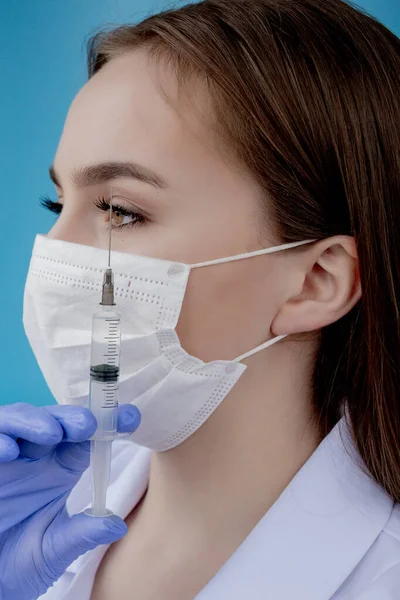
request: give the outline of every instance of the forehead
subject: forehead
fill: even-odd
[[[200,154],[210,153],[210,137],[206,123],[200,114],[210,114],[206,92],[193,95],[197,105],[201,96],[202,110],[190,110],[182,95],[178,93],[177,79],[172,69],[149,60],[145,50],[137,49],[113,59],[102,68],[79,92],[71,105],[57,153],[56,161],[59,171],[72,165],[112,161],[150,161],[152,167],[162,162],[165,170],[169,163],[180,157],[197,160]]]

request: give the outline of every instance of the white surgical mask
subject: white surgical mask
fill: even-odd
[[[313,241],[309,240],[265,249],[246,254],[192,265],[113,251],[112,262],[114,276],[116,309],[122,316],[122,328],[119,403],[133,403],[141,411],[141,423],[131,438],[135,443],[159,451],[167,450],[183,442],[205,422],[228,394],[247,367],[239,361],[283,339],[284,335],[275,337],[233,360],[217,360],[207,363],[188,354],[182,347],[175,330],[181,310],[189,275],[192,269],[233,261],[292,248]],[[108,251],[53,239],[38,234],[35,242],[25,289],[24,306],[24,327],[40,368],[55,399],[62,404],[88,404],[92,315],[99,310],[104,268],[107,263]]]

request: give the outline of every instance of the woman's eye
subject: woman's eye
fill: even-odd
[[[119,229],[137,226],[145,224],[148,220],[148,218],[138,212],[130,211],[124,207],[117,205],[113,205],[112,210],[112,227],[115,229]],[[62,213],[63,206],[60,202],[54,201],[47,197],[42,197],[40,200],[41,205],[48,210],[58,215]],[[96,207],[105,213],[105,220],[108,224],[110,221],[110,203],[104,198],[98,198],[94,203]]]
[[[128,227],[132,227],[142,225],[146,223],[148,219],[138,212],[130,211],[124,207],[114,204],[112,205],[112,225],[114,229],[120,229]],[[106,214],[106,223],[110,222],[110,202],[104,198],[99,198],[95,201],[95,205]]]
[[[138,222],[138,215],[133,214],[125,214],[120,211],[116,209],[117,210],[113,210],[112,219],[112,225],[115,227],[125,226],[134,222]],[[107,222],[111,221],[108,212]]]

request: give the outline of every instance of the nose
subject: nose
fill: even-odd
[[[82,214],[82,209],[78,210],[77,208],[68,206],[68,204],[63,207],[63,208],[61,213],[56,222],[48,233],[48,238],[84,245],[89,245],[96,246],[95,237],[91,227],[87,222],[87,216]]]
[[[64,218],[63,214],[61,214],[56,222],[53,226],[48,233],[48,237],[52,239],[60,240],[70,242],[81,243],[77,240],[81,237],[78,233],[77,228],[78,227],[74,227],[68,219]]]

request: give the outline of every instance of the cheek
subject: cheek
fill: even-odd
[[[265,263],[261,267],[258,259],[252,259],[253,264],[248,260],[196,269],[191,272],[177,328],[177,332],[183,347],[188,353],[207,362],[214,360],[230,360],[260,344],[270,337],[270,325],[275,314],[273,288],[274,273],[267,271]]]

